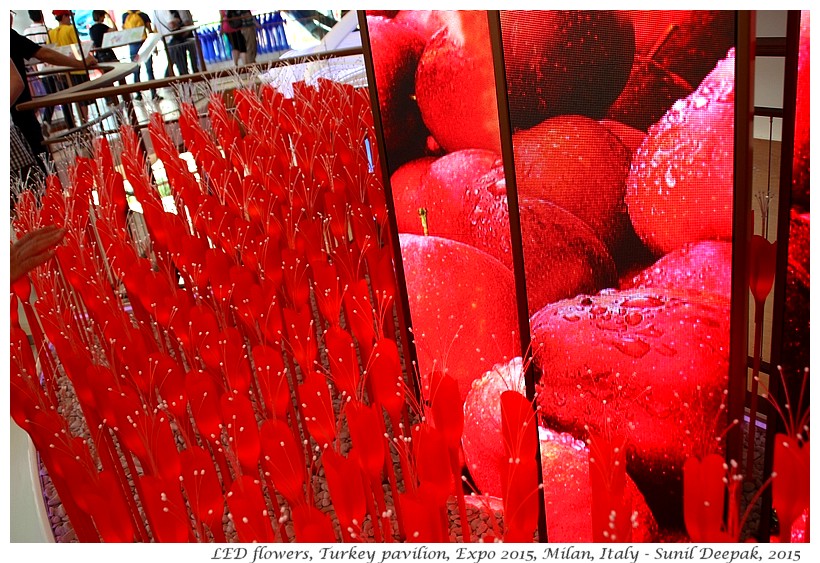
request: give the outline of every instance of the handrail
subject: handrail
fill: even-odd
[[[18,111],[32,110],[62,104],[94,100],[100,98],[122,95],[170,86],[180,82],[201,82],[213,79],[231,76],[237,73],[243,74],[260,69],[280,67],[348,56],[363,55],[361,47],[357,47],[301,56],[296,56],[269,62],[252,64],[226,70],[219,70],[189,74],[178,77],[171,77],[111,87],[100,88],[85,92],[77,92],[69,101],[55,94],[39,97],[31,101],[22,103],[17,106]]]

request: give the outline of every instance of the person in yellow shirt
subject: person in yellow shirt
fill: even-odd
[[[59,24],[58,27],[49,30],[49,38],[50,42],[60,46],[66,46],[75,44],[79,44],[79,39],[75,28],[72,22],[72,14],[71,10],[53,10],[53,14]],[[87,73],[83,71],[70,73],[70,77],[72,85],[76,85],[89,80]],[[83,121],[86,121],[88,113],[87,107],[91,102],[78,102]],[[74,121],[69,119],[69,122]]]
[[[76,30],[72,24],[71,19],[71,10],[54,10],[53,15],[59,23],[58,27],[48,31],[50,42],[60,46],[64,46],[74,44],[79,42]]]

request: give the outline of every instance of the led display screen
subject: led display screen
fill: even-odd
[[[683,464],[687,458],[720,451],[728,377],[733,199],[734,92],[734,12],[654,12],[502,11],[500,17],[528,293],[533,353],[541,375],[538,385],[539,423],[548,430],[585,438],[599,434],[625,441],[627,454],[626,503],[661,540],[683,531]],[[547,512],[550,540],[576,541],[584,536],[562,524],[559,511]],[[544,478],[546,497],[553,498],[552,481]],[[543,469],[562,474],[567,466],[556,464]],[[589,485],[579,479],[572,484],[581,492]]]
[[[773,393],[778,399],[779,409],[771,409],[770,414],[776,434],[772,436],[773,451],[772,476],[776,475],[772,496],[772,505],[779,522],[779,542],[809,542],[809,526],[810,477],[809,444],[810,380],[809,376],[810,348],[809,326],[810,322],[810,186],[810,11],[804,10],[800,15],[795,104],[791,194],[791,207],[787,212],[778,214],[782,222],[788,212],[788,252],[785,268],[785,278],[777,277],[785,280],[782,326],[773,328],[782,330],[782,342],[778,364],[779,374],[774,373]],[[785,228],[780,228],[779,237],[785,236]]]
[[[518,355],[515,290],[510,249],[510,234],[490,42],[486,12],[401,12],[391,19],[370,14],[367,18],[393,193],[421,378],[425,379],[434,370],[446,371],[458,379],[463,396],[470,390],[470,383],[499,362],[505,362]]]
[[[524,387],[506,184],[502,156],[492,50],[487,11],[402,11],[385,15],[368,13],[367,22],[392,191],[420,377],[425,399],[436,399],[430,382],[434,373],[445,373],[458,381],[460,400],[449,408],[463,410],[464,424],[461,440],[470,488],[484,495],[481,502],[491,506],[501,498],[509,515],[517,495],[526,499],[518,532],[509,519],[504,537],[532,541],[538,510],[535,425],[528,440],[532,455],[515,452],[525,463],[519,468],[501,468],[508,456],[502,420],[502,393],[512,390],[526,406],[520,414],[532,420],[532,406],[523,399]],[[482,539],[489,530],[472,537]]]
[[[500,38],[490,33],[495,12],[400,11],[368,14],[367,22],[392,190],[421,379],[441,371],[458,379],[464,411],[463,452],[470,485],[479,493],[506,501],[511,489],[503,465],[507,451],[501,423],[501,397],[505,390],[523,391],[523,365],[518,337],[508,194],[512,179],[505,177],[500,124],[509,118],[534,361],[536,365],[539,439],[549,541],[666,541],[684,537],[682,467],[687,458],[722,451],[728,377],[733,199],[735,13],[731,12],[592,12],[548,11],[500,12]],[[608,504],[601,502],[603,460],[628,467]],[[508,107],[499,115],[493,67],[504,60]],[[606,532],[610,512],[618,508],[617,531]]]
[[[809,298],[810,278],[809,274],[810,188],[810,11],[803,11],[801,16],[795,120],[794,155],[793,162],[788,264],[786,292],[786,310],[781,361],[788,374],[793,375],[809,366]]]

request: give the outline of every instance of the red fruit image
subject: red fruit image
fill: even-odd
[[[461,11],[448,26],[441,29],[429,40],[420,59],[416,73],[416,96],[424,123],[439,145],[449,152],[465,149],[485,149],[500,154],[501,150],[493,61],[489,37],[489,30],[486,12]]]
[[[690,11],[684,10],[626,10],[622,13],[632,22],[635,36],[635,50],[637,54],[642,55],[650,54],[658,50],[672,33],[677,33],[683,21],[690,17]]]
[[[810,365],[810,336],[809,332],[810,310],[810,277],[809,260],[810,238],[810,213],[798,214],[792,209],[790,219],[789,244],[786,286],[786,309],[784,315],[783,344],[780,362],[783,366],[786,374],[796,374]],[[789,394],[795,403],[799,394],[800,377],[793,377],[789,380],[795,383]]]
[[[391,181],[399,232],[418,234],[428,234],[462,242],[486,252],[513,270],[506,184],[501,160],[493,152],[480,150],[465,150],[452,153],[432,162],[422,159],[406,164],[394,173]],[[617,280],[615,266],[606,248],[583,221],[547,201],[529,200],[521,202],[520,212],[529,304],[532,313],[546,304],[582,293],[593,293],[601,289],[614,286]],[[424,223],[419,215],[419,209],[424,209]]]
[[[661,67],[682,78],[694,87],[701,82],[704,78],[735,44],[735,12],[727,10],[692,10],[685,14],[678,25],[674,26],[654,50],[649,52],[649,57]]]
[[[699,293],[709,293],[722,297],[728,301],[731,297],[732,242],[705,241],[697,243],[690,243],[679,249],[669,253],[635,277],[627,287],[633,288],[657,288],[688,291]]]
[[[801,14],[797,84],[797,93],[795,119],[792,202],[808,210],[810,193],[810,11],[804,9]]]
[[[645,132],[662,117],[676,101],[690,94],[694,89],[686,80],[662,67],[657,62],[644,58],[640,58],[635,61],[627,83],[619,96],[610,107],[606,114],[607,118]]]
[[[471,382],[497,362],[515,356],[518,352],[517,322],[514,279],[510,270],[490,256],[474,248],[461,243],[437,237],[402,234],[400,240],[414,337],[420,370],[427,395],[427,376],[437,369],[445,372],[458,381],[460,395],[465,398]]]
[[[637,53],[628,82],[623,91],[607,113],[608,117],[644,131],[659,120],[675,101],[689,95],[734,44],[735,15],[731,11],[628,11],[628,15],[635,27]]]
[[[399,12],[399,10],[367,10],[366,12],[367,16],[371,16],[382,17],[389,19],[394,18]]]
[[[646,138],[646,133],[642,131],[618,121],[608,119],[604,119],[599,122],[606,127],[612,133],[625,145],[631,154],[634,154]]]
[[[433,161],[422,159],[406,164],[394,173],[391,180],[398,229],[400,233],[428,234],[462,242],[488,253],[512,269],[509,223],[503,163],[497,154],[486,150],[463,150],[452,153]],[[424,222],[420,214],[420,209],[424,210]]]
[[[589,118],[580,116],[561,116],[547,120],[533,128],[513,134],[514,153],[519,200],[524,201],[531,199],[546,200],[568,211],[589,225],[594,233],[611,250],[616,249],[627,230],[628,220],[624,198],[626,192],[625,181],[629,171],[630,155],[625,146],[602,124]]]
[[[589,451],[583,441],[574,439],[571,435],[556,432],[540,427],[539,431],[542,467],[547,517],[548,535],[551,542],[592,542],[591,491],[589,485]],[[524,383],[521,358],[517,357],[508,363],[497,365],[474,382],[464,404],[465,424],[462,442],[468,468],[473,479],[483,494],[497,496],[502,494],[500,465],[504,462],[505,450],[502,438],[502,429],[500,395],[508,389],[524,393]],[[632,480],[628,478],[626,493],[631,499],[632,510],[638,513],[637,526],[633,531],[632,541],[652,541],[657,525],[643,497]]]
[[[617,283],[616,266],[606,247],[586,224],[575,216],[557,206],[545,201],[527,200],[520,203],[520,212],[522,243],[524,255],[529,314],[533,314],[547,304],[583,293],[594,293],[605,288],[614,287]]]
[[[611,103],[617,98],[627,81],[633,61],[635,44],[633,26],[627,18],[614,11],[504,11],[500,12],[506,73],[509,93],[510,119],[515,130],[533,127],[545,119],[559,115],[578,114],[598,118],[603,117]]]
[[[402,10],[395,16],[394,21],[414,30],[427,41],[441,29],[448,26],[450,22],[459,22],[458,11],[436,10]]]
[[[720,450],[718,437],[727,423],[724,402],[728,379],[729,329],[729,301],[718,297],[658,289],[603,292],[597,296],[581,296],[547,306],[531,318],[534,358],[543,376],[539,385],[538,400],[544,425],[564,431],[582,433],[586,427],[598,433],[607,432],[628,436],[628,471],[646,497],[658,520],[665,526],[678,527],[682,526],[681,487],[681,469],[686,457]]]
[[[399,232],[406,232],[422,234],[422,224],[419,209],[424,206],[424,202],[417,194],[423,178],[436,158],[432,157],[424,157],[404,164],[391,174],[389,183],[395,209]]]
[[[383,129],[390,165],[394,169],[404,163],[423,154],[427,133],[421,118],[418,106],[413,98],[415,87],[414,78],[416,68],[424,47],[425,40],[412,30],[381,17],[368,16],[367,21]]]
[[[733,190],[734,49],[728,55],[690,96],[677,102],[664,116],[662,120],[650,128],[647,139],[634,155],[627,183],[626,201],[635,230],[647,246],[657,254],[670,252],[689,242],[710,239],[730,240],[732,235]]]

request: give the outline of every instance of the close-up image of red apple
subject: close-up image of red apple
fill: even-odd
[[[639,57],[635,62],[626,85],[618,97],[609,108],[606,115],[608,119],[644,132],[662,117],[676,101],[690,94],[693,88],[686,80],[662,67],[657,62]]]
[[[587,427],[593,431],[621,433],[628,437],[628,469],[660,522],[675,527],[682,524],[681,469],[686,457],[721,450],[719,436],[726,421],[721,423],[728,377],[729,339],[729,301],[712,295],[661,289],[646,289],[603,292],[596,296],[580,296],[549,305],[531,317],[534,359],[541,373],[537,398],[543,425],[582,436]]]
[[[636,55],[628,81],[620,95],[607,112],[607,117],[644,131],[659,120],[672,106],[676,101],[689,95],[734,44],[734,16],[731,12],[709,11],[654,11],[631,10],[625,12],[635,28]]]
[[[689,10],[624,10],[622,15],[632,21],[635,37],[635,50],[637,55],[650,55],[661,47],[671,34],[679,30],[683,22],[692,15]]]
[[[512,271],[511,237],[505,179],[501,159],[489,151],[477,150],[456,151],[436,160],[424,158],[406,164],[393,174],[391,182],[396,211],[399,233],[426,234],[462,242],[490,254]],[[607,249],[585,223],[570,213],[546,201],[530,198],[519,205],[529,306],[532,313],[549,303],[582,293],[590,293],[616,285],[617,278],[615,265]],[[424,223],[418,213],[424,209]]]
[[[536,374],[548,524],[550,541],[592,541],[590,452],[584,441],[592,434],[615,432],[628,438],[626,495],[638,519],[631,541],[683,538],[682,465],[687,457],[722,450],[728,370],[732,251],[734,116],[734,13],[716,11],[500,11],[500,37],[491,37],[488,12],[401,10],[389,22],[411,29],[425,43],[414,72],[414,93],[425,129],[424,151],[409,160],[386,155],[392,171],[390,181],[422,382],[432,370],[445,368],[458,382],[466,414],[462,443],[466,465],[477,491],[491,498],[502,496],[501,473],[504,459],[499,400],[501,392],[521,386],[518,352],[515,284],[513,280],[513,242],[520,234]],[[504,62],[513,153],[520,233],[510,233],[508,192],[514,180],[505,176],[492,49],[499,48]],[[462,338],[467,327],[476,331],[469,349]]]
[[[414,30],[427,41],[440,30],[445,27],[451,22],[457,23],[459,18],[457,11],[441,10],[403,10],[398,12],[394,18],[395,22]]]
[[[528,129],[549,118],[559,115],[579,114],[597,119],[603,117],[610,104],[616,99],[626,83],[632,65],[635,48],[634,31],[630,20],[616,11],[593,11],[537,10],[513,11],[504,10],[500,13],[505,63],[509,95],[510,119],[514,129]]]
[[[508,268],[484,252],[462,243],[438,237],[401,234],[400,239],[413,331],[422,382],[436,369],[456,378],[462,398],[466,396],[472,380],[479,377],[496,363],[517,356],[520,346],[515,299],[515,285],[512,273]]]
[[[626,201],[634,228],[646,245],[657,254],[667,253],[688,243],[703,240],[732,240],[734,115],[734,49],[728,55],[690,96],[675,103],[659,122],[651,127],[646,140],[633,156],[627,184]]]
[[[533,314],[549,303],[584,293],[594,293],[603,289],[617,286],[617,268],[605,245],[597,238],[589,226],[572,214],[557,206],[546,201],[530,199],[520,203],[520,217],[529,313]]]
[[[612,133],[626,146],[631,156],[640,146],[646,138],[645,132],[625,124],[621,122],[609,119],[603,119],[599,122],[606,127]]]
[[[546,200],[568,211],[585,222],[610,250],[616,249],[627,229],[628,220],[624,199],[631,155],[626,147],[607,127],[592,119],[580,116],[560,116],[549,119],[530,129],[513,134],[514,153],[519,200],[523,202],[531,199]]]
[[[810,10],[802,10],[801,15],[797,83],[797,95],[795,113],[795,131],[792,188],[792,202],[805,210],[809,210],[810,188]]]
[[[424,39],[413,30],[380,16],[368,16],[367,20],[376,78],[376,86],[382,118],[383,132],[388,152],[391,167],[396,167],[405,162],[424,154],[425,146],[426,132],[417,103],[413,98],[415,89],[415,70],[425,45]]]
[[[632,279],[627,288],[659,288],[715,294],[729,300],[731,295],[732,242],[712,241],[704,241],[696,243],[690,243],[664,256]]]
[[[457,151],[434,160],[426,158],[407,163],[393,174],[391,182],[396,211],[396,221],[399,233],[427,234],[463,242],[490,254],[511,269],[512,265],[509,224],[503,164],[499,155],[489,151],[476,149]]]
[[[458,18],[437,32],[428,42],[418,64],[415,78],[416,96],[424,123],[439,145],[449,152],[465,149],[485,149],[501,154],[501,147],[492,53],[489,41],[489,30],[486,12],[478,11],[458,11]]]
[[[539,433],[548,535],[552,543],[593,542],[592,528],[589,451],[584,442],[566,433],[560,433],[541,427]],[[502,492],[501,464],[505,455],[502,431],[502,420],[500,398],[502,393],[511,389],[524,394],[524,381],[521,358],[517,357],[505,364],[498,364],[473,382],[464,404],[464,431],[462,440],[467,466],[474,481],[483,495],[500,496]],[[632,480],[627,477],[626,498],[636,516],[631,541],[642,542],[653,541],[658,526],[643,497]]]
[[[788,373],[798,373],[810,364],[810,261],[809,257],[810,243],[810,213],[799,213],[792,209],[790,216],[789,243],[785,298],[786,308],[784,318],[784,331],[782,361]]]
[[[664,38],[649,54],[650,58],[663,68],[686,80],[694,89],[735,44],[735,30],[736,20],[734,12],[727,10],[693,10],[682,12],[680,21],[675,24]]]

